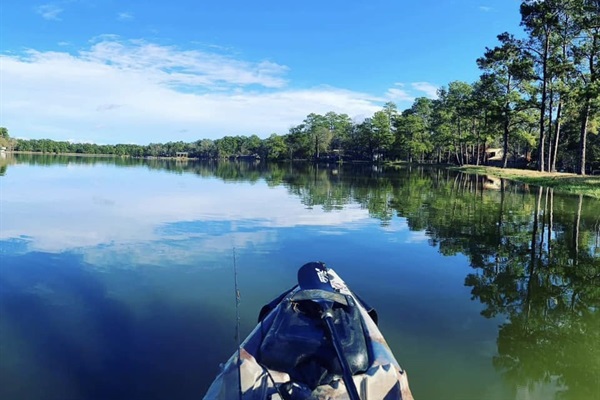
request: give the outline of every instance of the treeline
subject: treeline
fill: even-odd
[[[164,143],[151,143],[147,145],[126,144],[106,145],[101,145],[90,143],[75,143],[64,141],[55,141],[48,139],[33,139],[29,140],[17,139],[14,147],[15,151],[52,153],[63,154],[67,153],[86,154],[96,154],[139,157],[176,157],[178,153],[184,153],[187,158],[212,159],[247,156],[256,156],[271,159],[281,159],[277,145],[281,142],[285,148],[283,137],[274,134],[268,139],[261,139],[255,135],[249,136],[226,136],[218,140],[203,139],[189,143],[181,141]]]
[[[11,139],[8,133],[8,129],[4,127],[0,127],[0,147],[8,148],[12,148],[14,144],[14,139]]]
[[[473,93],[463,102],[469,112],[480,115],[472,124],[483,123],[484,131],[487,124],[494,124],[493,133],[501,133],[504,156],[502,162],[505,167],[509,151],[518,151],[523,145],[533,148],[533,155],[538,171],[553,171],[560,165],[574,169],[581,174],[585,174],[587,158],[596,163],[600,160],[598,136],[600,96],[600,0],[525,0],[520,5],[521,23],[527,35],[524,39],[519,39],[507,32],[498,35],[499,44],[493,48],[488,48],[483,56],[476,61],[483,72],[478,82],[472,85]],[[592,143],[593,151],[587,150],[588,140]],[[592,132],[597,135],[591,140],[587,136]],[[474,103],[469,107],[469,100]]]
[[[581,174],[600,168],[600,79],[600,0],[524,0],[520,6],[521,20],[526,36],[520,39],[507,32],[498,35],[498,45],[487,50],[476,62],[483,73],[475,83],[455,81],[439,89],[437,99],[417,98],[409,109],[400,112],[393,102],[386,103],[380,111],[362,121],[352,121],[348,115],[331,112],[324,115],[310,114],[298,125],[293,127],[285,134],[273,134],[264,140],[256,136],[226,136],[217,140],[202,139],[191,143],[178,142],[154,143],[144,146],[127,144],[103,145],[36,140],[16,140],[15,150],[64,153],[109,154],[139,157],[172,157],[185,152],[188,157],[203,159],[246,157],[274,160],[295,159],[323,160],[338,159],[375,161],[379,160],[464,164],[481,164],[493,161],[500,166],[526,166],[542,171],[569,171]]]

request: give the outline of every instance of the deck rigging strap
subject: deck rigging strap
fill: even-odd
[[[311,300],[320,307],[321,317],[324,322],[343,372],[343,380],[350,400],[361,400],[357,389],[352,377],[352,373],[342,345],[334,323],[333,304],[338,298],[337,293],[331,284],[331,278],[327,271],[326,265],[322,262],[309,262],[301,267],[298,272],[298,283],[301,289],[322,292],[328,292],[332,294],[328,297],[316,296],[317,298]]]

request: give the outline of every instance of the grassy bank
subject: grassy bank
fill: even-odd
[[[580,194],[600,199],[600,176],[584,176],[568,173],[552,173],[518,169],[503,169],[494,167],[480,166],[462,166],[454,169],[467,173],[474,174],[482,174],[489,175],[521,182],[534,185],[554,188],[557,191],[574,194]]]

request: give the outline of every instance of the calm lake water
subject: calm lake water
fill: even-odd
[[[0,161],[0,399],[199,399],[235,347],[235,307],[233,256],[235,250],[241,301],[241,336],[253,329],[260,306],[294,284],[298,266],[317,259],[334,268],[358,294],[378,309],[381,329],[408,375],[415,399],[485,399],[502,400],[591,399],[600,398],[600,200],[561,195],[545,188],[517,185],[481,176],[468,176],[441,169],[406,168],[384,169],[371,167],[172,162],[33,156],[11,157]]]

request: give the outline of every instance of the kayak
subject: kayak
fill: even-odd
[[[368,400],[413,400],[406,373],[399,365],[377,326],[377,313],[349,289],[337,273],[320,262],[309,262],[298,270],[298,284],[263,307],[259,314],[258,324],[225,364],[205,395],[204,400]]]

